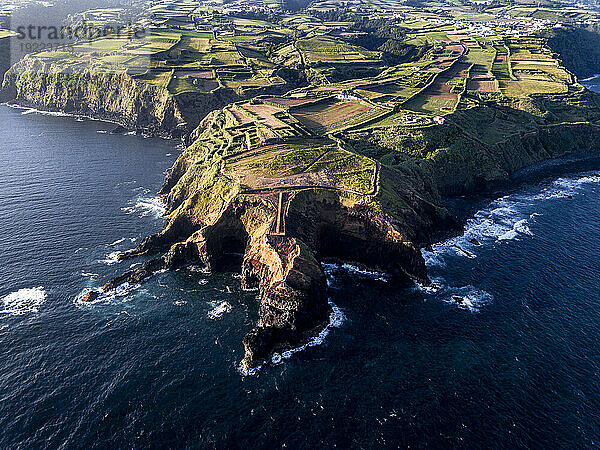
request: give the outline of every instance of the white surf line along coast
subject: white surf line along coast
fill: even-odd
[[[581,174],[562,177],[536,185],[525,186],[517,192],[506,195],[490,202],[483,208],[477,211],[466,223],[463,234],[432,245],[430,249],[422,249],[422,253],[429,271],[432,275],[432,286],[416,286],[429,295],[433,295],[462,309],[476,312],[493,300],[493,296],[487,292],[474,286],[451,286],[440,276],[436,276],[446,265],[448,256],[456,256],[476,259],[481,248],[514,240],[523,239],[534,236],[529,226],[537,219],[540,202],[563,198],[571,198],[581,192],[583,186],[592,183],[600,183],[600,175],[596,172],[586,172]]]

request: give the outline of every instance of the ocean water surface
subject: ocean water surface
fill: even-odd
[[[600,443],[600,263],[600,174],[592,167],[533,181],[500,198],[474,201],[464,236],[454,237],[423,251],[435,285],[400,289],[383,274],[361,270],[351,265],[326,264],[332,302],[339,307],[327,336],[302,351],[275,357],[250,377],[237,370],[243,354],[241,339],[257,320],[257,292],[241,290],[235,260],[228,272],[207,274],[193,267],[158,274],[130,293],[84,306],[76,299],[87,289],[98,286],[138,261],[117,262],[114,256],[162,227],[161,205],[154,196],[179,151],[175,142],[107,134],[114,126],[100,122],[45,115],[0,106],[0,332],[0,448],[67,447],[264,447],[313,448],[317,446],[360,447],[597,447]]]

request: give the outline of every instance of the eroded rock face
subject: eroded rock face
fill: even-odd
[[[261,302],[259,310],[259,320],[257,326],[246,335],[243,341],[245,350],[244,364],[249,367],[266,358],[276,349],[297,346],[312,331],[326,321],[330,310],[327,300],[325,275],[320,265],[310,250],[301,242],[294,238],[283,236],[272,236],[264,235],[250,241],[244,256],[243,271],[243,278],[246,286],[251,286],[258,281],[261,292]]]
[[[76,72],[62,71],[51,64],[34,58],[25,58],[10,69],[5,76],[0,97],[2,101],[13,102],[23,106],[89,116],[118,123],[124,128],[149,134],[170,137],[180,137],[186,134],[187,124],[180,107],[166,89],[138,82],[131,76],[125,73],[105,73],[86,70]]]
[[[430,143],[433,149],[445,144],[444,151],[430,153],[434,156],[395,169],[372,162],[359,171],[372,174],[373,189],[337,188],[334,183],[323,187],[270,183],[268,188],[250,187],[229,174],[246,169],[247,180],[252,181],[255,167],[269,166],[270,160],[257,158],[254,165],[246,162],[243,169],[236,165],[236,158],[265,154],[272,150],[271,142],[260,142],[260,124],[248,125],[256,128],[244,138],[230,132],[225,113],[217,111],[209,115],[194,134],[194,140],[168,172],[162,191],[167,207],[168,217],[163,231],[146,239],[135,249],[124,254],[123,258],[145,255],[154,257],[142,266],[110,281],[97,292],[88,294],[89,301],[117,289],[124,284],[135,285],[157,271],[195,263],[209,270],[218,270],[222,260],[232,251],[243,253],[242,282],[244,287],[259,287],[260,306],[256,324],[243,339],[245,368],[254,367],[273,353],[303,344],[326,325],[330,311],[326,281],[320,262],[325,257],[360,263],[393,274],[396,280],[429,284],[426,267],[418,246],[430,242],[432,231],[456,223],[443,206],[443,195],[463,194],[479,186],[506,181],[516,170],[542,160],[580,151],[596,152],[600,138],[599,127],[590,125],[552,127],[533,134],[516,136],[502,145],[486,147],[449,132],[443,134],[442,144]],[[315,142],[313,146],[332,146],[331,141]],[[303,157],[296,154],[288,160],[293,164]],[[357,135],[351,146],[366,137]],[[302,151],[312,154],[312,147],[304,147]],[[260,143],[252,145],[250,135]],[[271,175],[268,168],[260,176]],[[340,139],[340,148],[347,144]]]
[[[112,292],[125,283],[136,285],[157,271],[189,264],[199,264],[214,271],[233,245],[242,245],[244,254],[241,270],[243,287],[260,289],[260,307],[256,325],[243,339],[245,354],[243,364],[248,368],[255,366],[276,351],[281,351],[301,345],[325,326],[331,311],[327,297],[327,283],[319,258],[329,256],[361,262],[376,267],[393,269],[403,279],[411,278],[427,283],[426,270],[419,252],[411,242],[405,240],[383,217],[343,206],[335,202],[315,211],[308,207],[316,200],[308,193],[295,200],[297,210],[305,210],[305,215],[290,215],[290,232],[285,235],[272,235],[270,224],[275,220],[276,210],[269,202],[242,195],[211,223],[203,223],[198,230],[182,219],[172,220],[164,231],[146,240],[136,249],[123,257],[160,252],[169,248],[162,256],[149,260],[141,267],[131,270],[107,283],[97,292],[88,294],[87,300],[94,301],[100,294]],[[339,229],[341,238],[333,242],[324,230]],[[310,222],[310,227],[301,227],[302,222]]]
[[[429,283],[424,261],[418,248],[407,235],[402,233],[384,214],[365,204],[343,206],[335,194],[329,193],[316,196],[311,192],[301,192],[296,195],[291,204],[287,225],[289,231],[300,238],[315,250],[319,259],[330,257],[348,261],[358,262],[370,267],[384,271],[404,280],[414,280],[424,284]]]

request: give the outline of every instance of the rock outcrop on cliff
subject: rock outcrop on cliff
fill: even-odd
[[[323,258],[331,257],[358,262],[390,272],[403,282],[413,280],[428,284],[426,268],[414,238],[444,218],[444,211],[422,195],[434,196],[426,193],[417,194],[409,179],[384,168],[371,175],[376,185],[383,177],[385,186],[397,183],[406,187],[391,194],[368,185],[369,194],[364,195],[325,186],[301,186],[294,188],[255,190],[241,183],[228,172],[235,156],[248,152],[243,140],[236,144],[220,112],[211,115],[196,133],[197,139],[180,157],[167,176],[163,190],[168,211],[168,221],[163,231],[144,240],[139,247],[121,256],[125,258],[140,255],[162,255],[108,283],[99,292],[88,294],[88,301],[123,286],[135,285],[156,271],[186,264],[198,264],[210,270],[217,269],[221,260],[233,251],[244,253],[242,269],[244,287],[260,287],[260,306],[257,324],[244,339],[245,354],[244,363],[250,368],[265,359],[276,349],[282,350],[300,344],[325,325],[330,311],[327,299],[325,276],[320,262]],[[318,141],[319,145],[338,151],[332,143]],[[384,209],[394,212],[402,221],[393,219]],[[261,144],[255,149],[261,153]]]
[[[97,68],[92,65],[79,67],[63,67],[35,56],[28,56],[14,65],[4,74],[0,94],[0,101],[37,109],[86,116],[117,123],[125,128],[142,134],[172,138],[188,138],[190,134],[209,113],[228,104],[249,96],[271,91],[284,91],[289,87],[285,84],[247,92],[241,95],[231,89],[219,88],[211,92],[188,92],[174,95],[168,88],[150,83],[123,69],[111,71]]]
[[[93,68],[77,70],[61,70],[37,58],[26,58],[15,65],[7,72],[4,78],[2,93],[2,100],[34,108],[89,116],[118,123],[128,129],[155,135],[169,136],[185,136],[187,123],[178,104],[166,89],[146,83],[138,82],[124,71],[118,72],[94,71]]]
[[[75,74],[58,71],[38,58],[29,58],[12,68],[5,77],[3,95],[21,104],[111,119],[126,128],[162,135],[188,135],[190,144],[167,174],[161,191],[168,211],[164,229],[120,258],[148,257],[143,265],[112,280],[83,299],[90,300],[137,285],[155,272],[193,263],[215,271],[231,253],[243,253],[242,278],[244,286],[260,288],[260,306],[256,326],[244,337],[244,365],[251,369],[273,353],[302,344],[325,326],[331,310],[327,300],[327,286],[321,262],[326,257],[356,262],[393,274],[398,282],[430,283],[419,247],[431,241],[434,232],[457,224],[445,207],[445,198],[508,183],[513,173],[531,164],[577,152],[596,152],[600,143],[598,96],[572,85],[567,93],[490,102],[474,96],[445,117],[445,125],[404,126],[389,118],[395,110],[370,104],[362,106],[372,117],[361,124],[332,123],[329,131],[323,131],[327,119],[318,113],[340,99],[309,88],[285,97],[261,96],[223,106],[228,101],[240,99],[229,92],[206,98],[183,96],[176,98],[166,89],[139,81],[126,73],[98,73],[86,69]],[[198,128],[188,134],[191,121],[199,122]]]
[[[526,110],[546,112],[562,99],[541,98],[512,111],[497,105],[481,106],[453,114],[445,126],[426,128],[412,141],[402,137],[403,130],[378,129],[347,131],[329,139],[273,139],[261,122],[240,125],[231,122],[227,108],[210,114],[195,132],[193,144],[185,150],[167,174],[163,189],[169,217],[163,231],[146,239],[140,246],[122,257],[163,253],[159,257],[103,286],[102,292],[109,292],[124,283],[136,284],[157,270],[193,263],[215,271],[230,252],[243,252],[242,276],[244,287],[260,287],[260,307],[256,326],[244,337],[244,365],[250,369],[273,353],[301,344],[325,325],[330,311],[327,298],[325,277],[319,261],[326,257],[357,262],[391,273],[400,281],[430,282],[419,247],[431,240],[432,232],[457,224],[444,207],[445,197],[508,184],[514,172],[540,161],[576,153],[593,153],[600,147],[598,96],[584,91],[577,92],[577,108],[566,108],[561,113],[572,121],[542,121]],[[515,130],[508,138],[491,140],[484,127],[492,121]],[[365,156],[375,152],[393,154],[395,159],[381,157],[385,165]],[[254,143],[249,136],[263,136]],[[343,177],[352,172],[350,181]],[[317,168],[326,164],[324,172]]]

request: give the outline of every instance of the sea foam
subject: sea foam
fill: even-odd
[[[144,217],[151,215],[157,219],[163,216],[166,211],[163,200],[159,197],[150,197],[140,196],[129,203],[131,205],[120,209],[127,214],[139,214],[140,217]]]
[[[214,307],[211,311],[209,311],[207,315],[209,319],[215,320],[220,318],[224,315],[229,313],[233,310],[233,306],[229,303],[224,301],[219,303],[213,303]]]
[[[107,254],[105,258],[99,261],[99,262],[107,265],[111,265],[121,262],[118,258],[118,256],[122,253],[118,251],[114,251]]]
[[[571,198],[581,192],[584,185],[600,182],[600,174],[591,173],[562,177],[539,185],[527,187],[518,192],[504,196],[490,202],[467,220],[463,234],[435,244],[426,249],[422,249],[422,255],[430,272],[439,275],[446,265],[448,258],[458,256],[472,259],[477,257],[480,249],[487,246],[534,236],[531,226],[539,215],[534,209],[542,202]],[[462,309],[476,312],[494,299],[492,295],[473,286],[454,287],[438,276],[430,287],[417,285],[417,288],[427,294],[435,296]]]
[[[46,301],[47,295],[43,287],[41,285],[40,287],[26,288],[18,290],[7,295],[0,300],[0,314],[15,315],[20,315],[28,313],[38,313],[41,305]]]
[[[323,270],[327,276],[328,284],[330,284],[330,280],[335,279],[335,274],[340,272],[348,274],[358,278],[374,280],[386,282],[390,280],[390,275],[382,272],[371,270],[348,263],[322,263]]]

